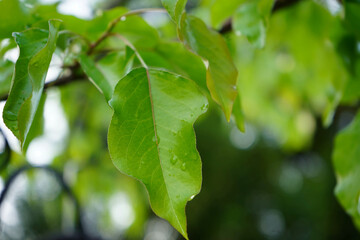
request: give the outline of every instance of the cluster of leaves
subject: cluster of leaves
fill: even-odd
[[[0,40],[5,39],[0,48],[0,58],[17,45],[21,52],[15,64],[8,60],[0,62],[0,95],[9,92],[3,114],[5,124],[21,142],[22,150],[26,151],[31,141],[42,132],[44,103],[46,98],[44,88],[53,85],[86,77],[97,87],[112,110],[113,114],[108,133],[108,148],[113,163],[120,171],[141,181],[147,189],[152,209],[159,216],[167,220],[187,239],[185,206],[201,189],[201,162],[196,146],[193,124],[199,116],[208,110],[208,101],[217,103],[221,108],[228,122],[233,117],[239,129],[244,132],[244,117],[264,126],[271,118],[283,131],[278,134],[287,140],[282,143],[292,149],[301,149],[312,136],[313,129],[298,129],[299,124],[311,125],[313,121],[312,113],[323,114],[324,125],[331,125],[333,115],[339,103],[352,104],[358,100],[359,90],[358,78],[360,73],[358,48],[360,33],[360,3],[356,0],[344,0],[342,13],[334,16],[312,5],[316,14],[321,13],[321,28],[305,29],[298,27],[295,19],[291,25],[291,29],[281,28],[281,20],[273,20],[279,27],[267,30],[275,1],[264,0],[248,1],[243,0],[233,1],[208,0],[203,2],[196,15],[191,15],[185,11],[186,0],[161,0],[171,19],[172,28],[176,30],[178,40],[169,40],[164,33],[151,26],[139,15],[145,12],[163,12],[162,8],[130,11],[124,8],[115,8],[102,13],[89,21],[58,13],[56,5],[35,5],[30,7],[21,1],[13,0],[2,0],[0,4],[0,11],[12,14],[0,14]],[[360,215],[359,155],[357,146],[360,117],[356,117],[349,128],[340,133],[335,146],[334,163],[338,178],[337,193],[342,204],[353,217],[359,227]],[[249,57],[253,48],[261,48],[265,46],[268,31],[268,38],[274,40],[292,34],[309,37],[309,43],[289,40],[285,50],[275,44],[268,46],[260,57]],[[301,70],[325,60],[337,67],[330,69],[324,63],[316,75],[309,69],[308,74],[292,78],[288,73],[292,66],[292,55],[298,59]],[[61,56],[64,70],[58,80],[51,83],[45,82],[51,59],[54,54]],[[212,28],[219,29],[231,18],[233,31],[226,38]],[[310,57],[295,47],[304,44],[313,44],[314,54]],[[279,78],[292,83],[293,89],[279,86],[270,81]],[[278,106],[269,104],[266,95],[279,94]],[[250,78],[268,79],[258,85],[245,81]],[[279,72],[265,77],[266,69],[278,68]],[[244,35],[253,46],[241,47],[244,41],[240,35]],[[255,72],[252,65],[264,67],[264,72]],[[316,85],[306,84],[316,77],[320,79]],[[260,94],[252,94],[260,90],[262,99],[254,100]],[[307,102],[300,102],[300,94],[304,95]],[[291,16],[298,13],[291,12],[285,13]],[[271,58],[278,53],[276,61]],[[265,119],[259,115],[267,115]],[[318,58],[315,62],[313,56]]]

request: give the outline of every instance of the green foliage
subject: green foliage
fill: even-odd
[[[238,129],[245,133],[245,122],[250,122],[265,131],[271,130],[272,141],[287,151],[302,151],[311,145],[317,121],[321,118],[324,126],[330,126],[340,104],[352,106],[358,102],[360,95],[360,36],[360,2],[356,0],[344,0],[342,12],[334,16],[311,1],[304,1],[295,8],[273,14],[273,8],[279,1],[258,0],[254,1],[238,0],[234,1],[212,0],[202,1],[196,8],[186,7],[187,0],[161,0],[169,16],[160,27],[140,15],[147,13],[155,14],[160,9],[143,9],[131,11],[121,7],[99,12],[90,21],[57,12],[57,5],[42,5],[35,2],[32,7],[19,0],[2,0],[0,4],[0,40],[5,39],[0,44],[0,93],[6,101],[3,113],[4,122],[19,140],[24,153],[35,138],[43,133],[44,110],[47,99],[44,93],[45,81],[53,56],[60,58],[63,70],[58,79],[47,86],[60,85],[87,77],[99,92],[84,84],[73,89],[64,87],[61,91],[62,102],[70,125],[69,147],[56,163],[64,167],[60,162],[68,157],[81,166],[85,166],[86,159],[99,159],[110,162],[109,156],[118,170],[140,181],[145,185],[153,212],[165,219],[188,240],[185,205],[200,192],[202,181],[202,164],[196,146],[194,123],[211,106],[220,106],[228,123],[233,118]],[[338,135],[333,156],[338,183],[336,192],[341,204],[360,226],[359,204],[360,186],[359,146],[360,114],[350,126]],[[76,187],[77,191],[89,193],[93,187],[107,194],[111,191],[112,176],[98,181],[106,187],[96,184],[96,168],[92,166],[80,174],[80,182],[90,178],[92,187],[86,188]],[[17,46],[21,52],[15,64],[4,57]],[[106,145],[101,130],[109,126]],[[144,222],[144,208],[135,213]],[[86,116],[87,122],[78,122],[77,117],[82,114]],[[136,199],[141,192],[129,190]],[[141,226],[137,225],[133,231],[138,233]],[[231,25],[232,29],[217,31],[223,28]],[[105,164],[102,170],[107,171],[109,166]]]
[[[47,72],[54,51],[56,47],[56,43],[58,36],[58,30],[60,25],[59,21],[49,20],[49,31],[46,31],[36,28],[19,33],[14,34],[15,40],[20,48],[20,55],[16,63],[12,87],[7,101],[5,106],[3,115],[4,121],[9,128],[19,139],[23,147],[27,140],[28,134],[33,123],[41,98]]]
[[[335,192],[340,202],[346,210],[348,214],[352,216],[354,221],[358,228],[360,228],[360,184],[359,186],[360,178],[360,166],[359,162],[360,156],[360,150],[358,142],[360,141],[360,114],[357,114],[351,125],[339,133],[335,142],[335,149],[333,155],[334,167],[336,171],[337,184]]]
[[[182,18],[180,28],[181,36],[186,45],[200,56],[207,60],[207,85],[212,97],[222,108],[228,121],[229,121],[232,112],[233,104],[237,95],[236,87],[237,75],[237,70],[232,61],[230,53],[224,40],[219,33],[207,28],[207,26],[198,18],[194,16],[184,14]]]

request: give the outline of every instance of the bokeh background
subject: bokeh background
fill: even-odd
[[[242,93],[242,103],[246,120],[246,133],[239,132],[233,120],[228,124],[217,106],[212,106],[196,123],[197,146],[203,161],[203,179],[202,192],[187,205],[189,238],[203,240],[268,239],[319,240],[324,239],[360,239],[360,235],[334,197],[335,177],[331,161],[334,136],[350,122],[354,115],[356,108],[340,106],[335,113],[332,107],[340,102],[350,104],[356,96],[360,85],[352,77],[360,74],[359,67],[347,65],[345,53],[352,51],[360,55],[360,44],[351,36],[344,36],[338,14],[340,7],[337,1],[326,1],[328,9],[313,1],[305,0],[273,13],[268,23],[267,42],[264,49],[256,49],[238,32],[229,32],[225,36],[239,70],[239,87]],[[1,232],[0,239],[8,240],[27,239],[76,239],[76,232],[82,227],[90,239],[171,240],[183,239],[168,223],[153,214],[148,203],[146,191],[140,183],[118,172],[112,163],[107,150],[107,130],[112,112],[94,86],[83,80],[65,86],[48,89],[44,112],[45,124],[44,134],[32,142],[26,156],[22,156],[17,142],[2,122],[0,126],[6,139],[0,136],[1,158],[5,159],[7,153],[6,140],[11,144],[11,161],[6,169],[1,172],[0,189],[4,189],[10,176],[26,163],[36,166],[49,166],[63,176],[64,182],[58,180],[53,170],[36,168],[20,172],[8,188],[8,192],[0,207]],[[89,20],[106,9],[122,6],[132,9],[151,7],[161,7],[160,1],[154,0],[97,1],[93,0],[36,1],[30,0],[25,3],[35,8],[39,4],[57,4],[58,11]],[[148,23],[159,30],[161,37],[176,40],[176,30],[166,14],[151,13],[142,15]],[[211,0],[189,1],[187,8],[211,25],[210,16]],[[55,80],[61,71],[61,54],[54,56],[47,81]],[[16,48],[9,48],[0,65],[16,60],[18,52]],[[338,92],[346,87],[347,99],[342,99]],[[66,187],[70,188],[76,200],[66,192]],[[0,49],[8,45],[5,39],[0,45]],[[354,81],[350,88],[345,81]],[[2,78],[12,78],[9,73]]]

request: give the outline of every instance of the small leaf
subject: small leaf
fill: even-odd
[[[92,83],[102,92],[105,97],[106,100],[108,101],[112,98],[113,88],[111,83],[98,68],[93,60],[88,56],[82,53],[79,57],[79,62],[86,75],[87,75]]]
[[[163,68],[169,71],[179,74],[192,80],[196,83],[203,89],[207,90],[206,81],[206,69],[204,64],[201,58],[186,49],[181,43],[177,42],[162,42],[154,48],[148,51],[140,51],[140,54],[144,60],[149,66],[159,68]]]
[[[233,22],[233,26],[234,30],[237,35],[242,35],[246,36],[250,43],[252,43],[255,47],[259,48],[263,48],[265,44],[266,35],[266,31],[265,20],[261,14],[258,8],[258,1],[252,1],[244,3],[239,7],[234,15]]]
[[[51,59],[56,47],[56,43],[60,22],[56,20],[49,20],[49,31],[38,29],[32,29],[19,33],[14,34],[16,41],[20,48],[20,55],[16,63],[12,86],[8,99],[4,108],[3,116],[4,121],[7,126],[21,142],[23,147],[35,116],[41,98],[45,80]]]
[[[203,21],[198,18],[193,16],[189,16],[184,13],[182,19],[180,28],[181,36],[185,44],[196,53],[203,58],[207,60],[208,64],[207,75],[207,85],[212,97],[222,108],[228,121],[230,120],[233,104],[237,95],[236,84],[238,72],[233,62],[228,48],[225,41],[221,35],[207,27]]]
[[[359,147],[360,139],[360,113],[358,113],[352,123],[337,135],[335,142],[335,147],[333,155],[333,162],[337,180],[337,184],[335,190],[336,195],[339,201],[348,214],[352,217],[356,225],[360,230],[360,212],[358,208],[360,197],[360,145]]]
[[[199,89],[192,81],[161,70],[138,68],[119,81],[110,104],[115,111],[109,129],[108,140],[110,155],[115,165],[120,171],[141,181],[146,187],[148,191],[152,208],[157,215],[167,220],[187,239],[185,208],[186,204],[195,195],[199,193],[201,186],[201,164],[200,157],[196,149],[195,134],[192,126],[198,117],[207,110],[207,101]]]
[[[184,12],[185,6],[187,2],[187,0],[162,0],[162,3],[164,7],[169,13],[170,17],[178,24],[180,23],[182,13]]]

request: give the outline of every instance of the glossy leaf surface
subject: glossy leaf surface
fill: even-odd
[[[8,128],[18,137],[22,144],[25,142],[37,110],[41,97],[47,73],[51,59],[56,47],[56,42],[58,35],[58,29],[60,25],[60,21],[51,20],[49,23],[49,31],[38,29],[32,29],[19,33],[14,34],[17,43],[20,49],[20,55],[15,66],[15,72],[13,78],[13,84],[7,101],[5,106],[3,115],[4,121]]]
[[[207,101],[198,88],[192,81],[164,71],[140,68],[132,71],[125,77],[119,81],[110,104],[115,111],[109,128],[108,143],[111,157],[115,165],[120,171],[141,181],[146,187],[148,191],[152,208],[157,215],[169,221],[183,236],[187,239],[185,208],[187,202],[201,190],[201,164],[200,157],[197,151],[195,141],[195,134],[192,126],[199,115],[207,111]]]
[[[236,84],[238,72],[233,62],[228,48],[225,41],[221,35],[207,27],[203,21],[194,16],[183,14],[180,29],[183,40],[187,46],[200,56],[208,61],[207,77],[207,85],[212,97],[222,108],[228,121],[229,121],[235,99],[237,95]]]

